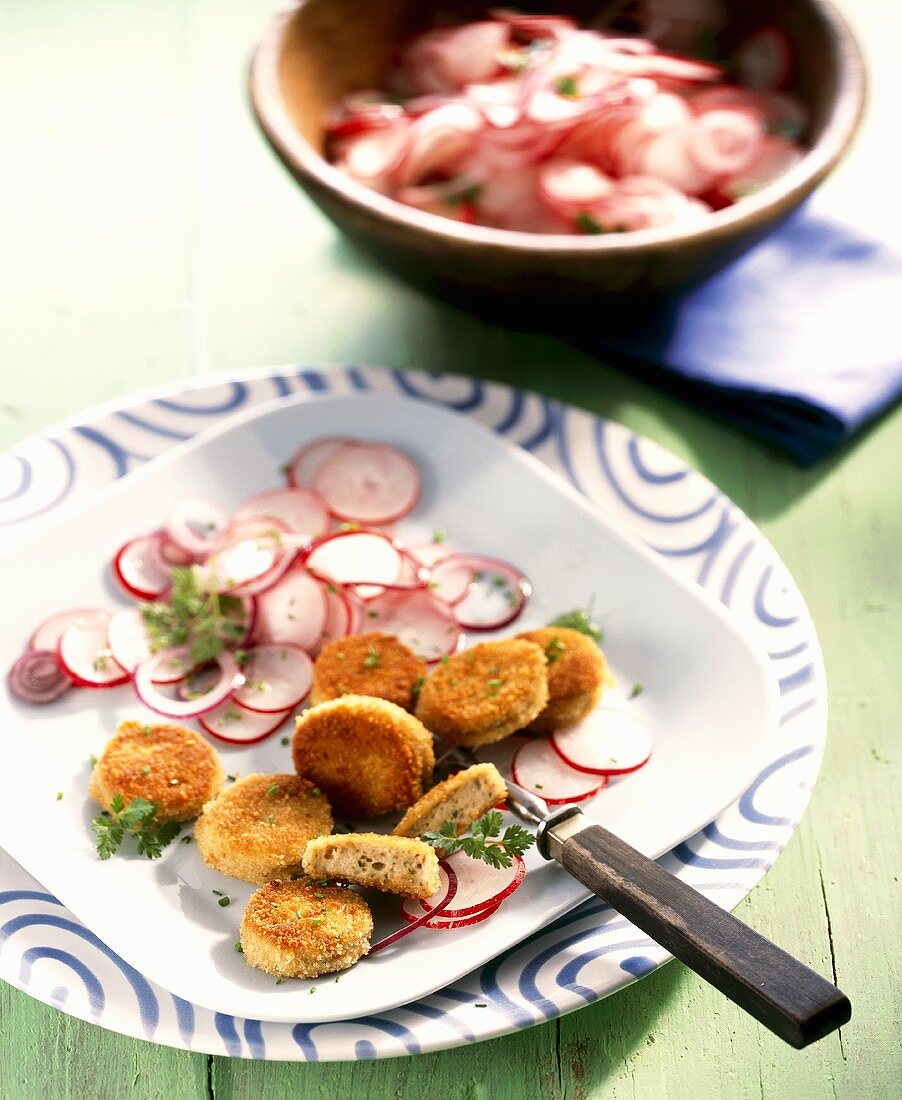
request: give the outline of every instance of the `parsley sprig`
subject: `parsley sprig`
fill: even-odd
[[[573,610],[562,614],[551,620],[548,625],[552,627],[569,628],[581,632],[594,640],[599,645],[603,638],[603,633],[597,622],[593,620],[592,616],[594,604],[594,596],[586,608]]]
[[[141,605],[141,613],[154,650],[186,645],[190,646],[191,658],[196,664],[215,659],[225,647],[241,640],[246,633],[245,612],[241,600],[234,596],[213,591],[206,592],[196,567],[174,568],[172,572],[173,586],[169,602],[158,601]]]
[[[97,854],[102,861],[108,859],[117,852],[127,835],[135,838],[137,854],[152,859],[160,858],[163,849],[171,843],[180,832],[180,825],[176,822],[156,822],[158,804],[140,797],[132,798],[126,807],[124,796],[117,794],[110,801],[110,810],[101,814],[90,823],[97,838],[96,842]]]
[[[501,834],[503,818],[499,811],[493,809],[473,823],[470,835],[457,836],[457,828],[453,821],[445,822],[438,832],[427,832],[419,838],[433,847],[444,851],[446,857],[461,849],[471,858],[483,861],[495,868],[506,868],[511,866],[513,857],[522,856],[535,842],[535,835],[519,825],[511,825]]]

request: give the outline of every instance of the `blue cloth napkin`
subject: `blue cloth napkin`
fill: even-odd
[[[804,467],[829,453],[902,395],[902,258],[888,247],[804,208],[729,268],[668,303],[648,324],[633,332],[591,340],[598,351],[613,349],[628,357],[636,373],[784,448]]]

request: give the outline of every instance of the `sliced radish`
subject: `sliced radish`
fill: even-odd
[[[299,449],[285,468],[289,485],[298,488],[309,488],[321,464],[329,457],[345,445],[353,444],[353,440],[342,437],[329,436],[316,439]]]
[[[443,859],[438,861],[442,885],[438,892],[438,900],[429,907],[424,907],[425,911],[418,917],[414,915],[410,920],[406,911],[403,915],[406,921],[406,925],[385,937],[370,948],[368,954],[373,954],[391,945],[422,926],[427,925],[431,919],[445,913],[449,904],[456,895],[458,884],[457,876],[447,861]]]
[[[275,519],[295,533],[307,536],[311,541],[328,532],[330,523],[330,515],[325,503],[312,489],[288,487],[264,491],[249,498],[235,511],[234,519],[257,518],[262,516]]]
[[[46,649],[38,650],[29,649],[18,658],[9,670],[8,677],[9,690],[18,699],[29,704],[42,705],[55,701],[73,686],[73,682],[61,668],[55,651]]]
[[[540,198],[555,212],[566,218],[573,218],[582,210],[587,210],[610,193],[615,182],[593,165],[561,157],[549,159],[539,170],[537,184]]]
[[[431,570],[439,562],[451,555],[454,551],[444,542],[431,541],[427,543],[417,544],[406,547],[407,553],[411,555],[424,567]]]
[[[442,916],[446,918],[465,917],[501,903],[521,885],[526,875],[526,865],[521,857],[515,857],[510,868],[495,868],[480,860],[472,859],[461,850],[449,857],[446,861],[457,874],[458,887],[453,907],[444,909]],[[427,899],[417,901],[422,910],[430,910],[443,892],[441,886],[438,892]]]
[[[404,562],[401,552],[390,539],[381,533],[350,530],[327,536],[316,543],[305,559],[305,566],[320,578],[335,584],[372,585],[390,585],[398,582],[404,567]]]
[[[129,673],[133,672],[137,665],[152,655],[151,643],[141,611],[137,609],[125,609],[112,614],[107,626],[107,636],[109,648],[115,661]]]
[[[420,476],[415,464],[403,451],[389,445],[361,443],[340,448],[317,469],[313,486],[325,501],[331,512],[339,518],[374,525],[392,522],[408,514],[416,505],[421,489]]]
[[[115,576],[128,593],[142,600],[156,599],[169,589],[172,583],[171,569],[164,564],[160,550],[161,537],[157,533],[131,539],[116,551],[113,561],[113,568]]]
[[[292,643],[308,651],[315,647],[326,623],[327,606],[322,584],[302,566],[295,563],[275,586],[257,596],[257,613],[254,635],[258,643]]]
[[[366,619],[366,603],[353,588],[343,588],[342,592],[347,604],[349,612],[349,620],[346,632],[348,636],[360,633]]]
[[[242,667],[246,682],[235,694],[235,700],[248,710],[265,714],[274,714],[296,707],[308,694],[313,676],[313,665],[308,653],[296,645],[284,644],[261,644],[250,650]]]
[[[492,904],[465,917],[448,918],[440,914],[426,919],[424,926],[433,930],[453,930],[478,924],[492,916],[500,907],[502,903],[498,902]],[[415,902],[406,899],[402,905],[401,912],[404,919],[410,923],[419,922],[419,917],[423,915],[414,909]]]
[[[152,681],[156,686],[170,686],[183,683],[192,672],[193,664],[189,646],[185,645],[169,649],[166,660],[158,662],[154,670]]]
[[[595,795],[605,783],[604,778],[599,776],[588,778],[586,774],[568,765],[546,739],[536,739],[523,744],[512,760],[512,778],[515,783],[542,798],[550,805],[582,801]]]
[[[604,776],[621,775],[635,771],[649,760],[653,747],[653,742],[646,723],[631,711],[602,706],[597,708],[578,724],[555,732],[551,739],[552,746],[564,762],[580,772]]]
[[[342,589],[332,583],[324,583],[323,587],[326,604],[326,620],[320,638],[311,651],[316,656],[322,647],[330,642],[344,637],[351,633],[351,626],[353,613],[347,596]]]
[[[61,636],[57,648],[57,658],[64,672],[79,686],[93,688],[112,688],[128,681],[131,675],[114,658],[108,644],[108,627],[111,616],[107,616],[105,622],[68,626]]]
[[[105,627],[110,618],[109,613],[100,609],[90,608],[80,608],[60,612],[43,621],[35,630],[28,642],[28,648],[36,650],[56,650],[63,632],[70,626],[91,627],[99,625]]]
[[[731,174],[745,170],[759,154],[764,135],[760,117],[754,112],[732,108],[707,110],[691,123],[688,141],[690,155],[704,169],[717,175]]]
[[[292,713],[291,708],[275,714],[269,714],[247,710],[232,699],[227,701],[214,710],[198,718],[199,724],[209,734],[226,743],[236,745],[245,745],[259,742],[270,736],[283,726]]]
[[[461,641],[461,630],[450,607],[430,592],[421,589],[411,592],[388,591],[367,601],[365,614],[367,627],[394,636],[423,660],[433,662],[456,651]]]
[[[476,554],[453,554],[438,564],[431,573],[430,584],[434,593],[454,607],[458,622],[464,630],[492,630],[500,628],[515,620],[522,611],[531,593],[531,585],[522,572],[512,565],[500,559]],[[460,589],[465,582],[466,586],[461,596]]]
[[[202,565],[196,567],[200,583],[206,591],[223,593],[240,592],[245,593],[264,578],[272,583],[277,579],[272,573],[283,560],[285,554],[274,539],[248,538],[213,552]]]
[[[164,694],[157,679],[173,660],[186,660],[186,646],[173,649],[161,650],[139,665],[134,674],[134,684],[136,693],[141,702],[150,709],[166,717],[181,719],[197,717],[217,708],[232,696],[245,681],[232,653],[224,650],[215,660],[219,673],[212,685],[197,698],[185,699],[171,697]]]
[[[186,552],[200,556],[207,554],[213,547],[217,538],[226,527],[229,521],[229,515],[223,508],[214,502],[203,497],[187,496],[177,502],[169,514],[166,530],[167,537]]]
[[[196,557],[172,541],[164,531],[157,532],[159,539],[156,547],[162,565],[169,570],[180,567],[187,567],[195,562]]]

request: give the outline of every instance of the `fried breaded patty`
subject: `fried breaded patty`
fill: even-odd
[[[393,835],[403,837],[418,837],[427,832],[438,832],[446,822],[454,822],[458,835],[462,835],[470,825],[490,809],[505,799],[507,793],[504,780],[493,763],[481,763],[459,771],[431,789],[409,809],[393,831]]]
[[[337,879],[408,897],[425,898],[436,892],[440,885],[438,859],[435,849],[420,840],[374,833],[352,833],[315,839],[308,844],[303,860],[304,870],[313,877]]]
[[[416,691],[426,673],[427,665],[393,636],[375,632],[343,638],[325,645],[314,662],[314,673],[310,699],[313,704],[348,695],[368,696],[386,699],[408,710],[412,709]]]
[[[432,737],[420,722],[398,705],[382,699],[360,696],[345,696],[310,708],[297,718],[292,750],[294,764],[299,775],[309,778],[325,792],[336,814],[352,819],[369,818],[408,807],[419,798],[432,777],[434,758]]]
[[[161,823],[169,821],[184,822],[197,817],[206,803],[216,796],[223,786],[225,775],[217,753],[202,735],[193,730],[165,723],[143,724],[133,721],[121,722],[115,735],[105,747],[91,774],[89,789],[91,796],[107,811],[112,800],[118,793],[128,802],[137,796],[157,804],[156,820]]]
[[[312,978],[346,969],[368,952],[373,928],[372,916],[365,900],[349,889],[303,879],[294,881],[275,881],[261,887],[250,899],[240,927],[240,941],[246,961],[253,967],[279,977]]]
[[[548,700],[545,653],[539,645],[520,639],[509,639],[479,644],[442,662],[421,687],[415,713],[425,726],[451,744],[473,746],[497,741],[526,726],[538,716]]]
[[[562,627],[547,627],[523,633],[516,636],[541,646],[546,655],[549,698],[545,708],[528,726],[532,732],[549,732],[578,722],[595,707],[603,691],[607,676],[604,655],[594,640],[574,629]]]
[[[263,883],[299,872],[304,849],[311,839],[331,833],[333,825],[331,810],[326,796],[312,782],[292,774],[251,774],[237,781],[204,806],[202,814],[196,824],[194,834],[200,853],[206,863],[223,873],[250,883]]]

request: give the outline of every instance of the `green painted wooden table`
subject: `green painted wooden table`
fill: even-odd
[[[299,1065],[253,1063],[179,1052],[113,1034],[67,1017],[5,986],[0,991],[0,1098],[144,1098],[487,1097],[635,1097],[882,1098],[900,1094],[898,913],[900,576],[899,415],[886,417],[836,457],[804,473],[779,455],[556,341],[491,328],[399,284],[356,255],[307,203],[277,166],[251,125],[242,90],[247,52],[271,11],[272,0],[0,0],[0,78],[5,156],[0,175],[3,262],[0,277],[0,445],[4,446],[89,405],[159,381],[259,364],[364,362],[463,371],[537,389],[628,424],[672,449],[717,482],[762,528],[795,574],[821,634],[830,682],[831,728],[825,763],[809,812],[776,867],[737,911],[742,918],[839,982],[856,1009],[850,1026],[800,1054],[789,1050],[675,962],[608,1000],[521,1034],[450,1052],[374,1063]],[[869,119],[856,153],[827,189],[834,210],[902,244],[897,172],[880,170],[894,153],[902,79],[895,59],[902,41],[902,11],[895,0],[859,0],[852,15],[868,46],[875,79]]]

